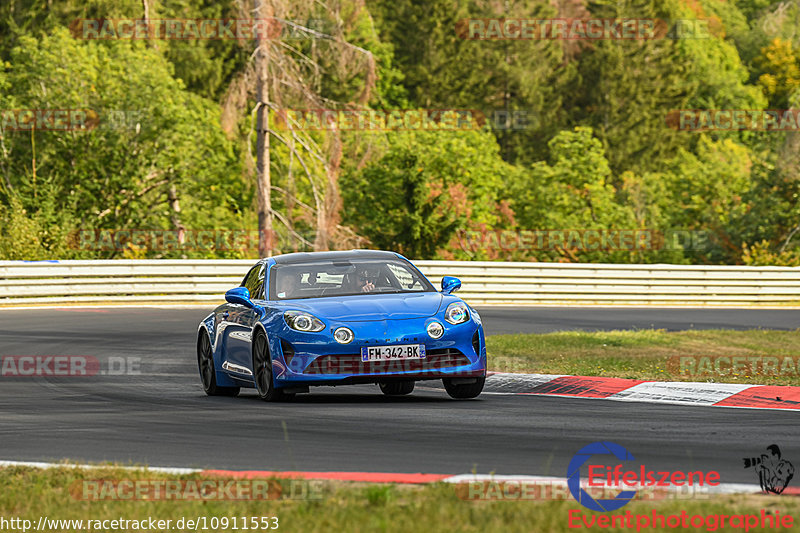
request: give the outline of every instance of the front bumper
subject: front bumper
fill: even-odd
[[[486,352],[483,330],[480,323],[471,319],[462,324],[450,325],[438,318],[343,323],[328,323],[326,329],[318,333],[304,333],[285,328],[271,342],[274,376],[278,387],[305,385],[329,385],[386,381],[401,379],[425,380],[446,377],[480,377],[486,375]],[[406,344],[424,344],[426,351],[425,359],[414,359],[362,362],[360,353],[363,346],[391,346]],[[344,345],[333,340],[332,332],[340,326],[350,327],[355,337],[351,343]],[[445,333],[440,339],[432,339],[426,332],[427,325],[435,319],[445,324]]]

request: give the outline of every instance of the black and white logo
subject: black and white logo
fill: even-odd
[[[777,494],[781,494],[785,489],[793,477],[794,472],[794,468],[791,462],[783,458],[779,446],[774,443],[766,448],[769,453],[762,454],[760,457],[743,458],[744,468],[753,468],[757,472],[762,491]]]

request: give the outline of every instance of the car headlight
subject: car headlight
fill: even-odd
[[[445,314],[445,320],[451,324],[457,324],[465,322],[469,319],[469,312],[465,303],[461,302],[454,302],[447,307]]]
[[[322,331],[325,327],[324,323],[313,315],[299,311],[288,311],[284,313],[284,319],[289,327],[295,330],[305,332],[317,332]]]
[[[429,323],[426,329],[430,337],[437,339],[441,337],[444,332],[444,328],[442,324],[436,321]]]
[[[335,330],[333,335],[335,340],[342,344],[347,344],[351,342],[354,338],[354,334],[349,328],[345,327],[340,327]]]

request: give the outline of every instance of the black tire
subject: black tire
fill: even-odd
[[[481,394],[485,383],[485,377],[478,377],[474,383],[460,384],[454,384],[453,380],[462,380],[465,378],[443,378],[443,384],[449,396],[455,399],[471,399],[476,397]]]
[[[413,392],[415,385],[415,381],[395,381],[393,382],[384,382],[380,383],[380,388],[383,394],[390,396],[398,396],[407,395]]]
[[[207,332],[203,331],[198,335],[197,353],[198,351],[198,366],[201,379],[205,393],[209,396],[225,396],[234,397],[238,395],[240,391],[240,387],[222,387],[217,385],[216,373],[211,346],[210,339]]]
[[[275,387],[274,383],[271,358],[269,354],[266,337],[264,333],[260,331],[255,334],[253,341],[253,364],[254,378],[258,395],[263,400],[268,402],[285,401],[294,397],[294,394],[288,394],[283,392]]]

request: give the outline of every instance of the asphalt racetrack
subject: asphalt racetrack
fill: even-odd
[[[375,385],[317,388],[289,403],[267,404],[257,399],[252,390],[244,390],[239,398],[208,398],[202,391],[196,365],[195,336],[197,324],[209,311],[201,309],[100,309],[0,310],[0,355],[81,355],[97,357],[105,370],[93,376],[50,378],[0,377],[0,459],[30,461],[73,460],[83,462],[109,461],[152,465],[247,470],[275,470],[524,474],[564,476],[571,457],[584,445],[604,439],[622,444],[651,470],[719,470],[723,482],[757,483],[755,472],[743,468],[742,458],[761,455],[769,444],[779,443],[785,459],[800,462],[800,427],[796,412],[646,404],[491,393],[491,385],[477,401],[452,401],[436,383],[420,384],[411,397],[386,398]],[[800,311],[790,310],[480,308],[488,334],[549,331],[565,329],[665,328],[670,330],[713,327],[795,329],[800,323]],[[116,375],[127,364],[133,364],[135,373]]]

